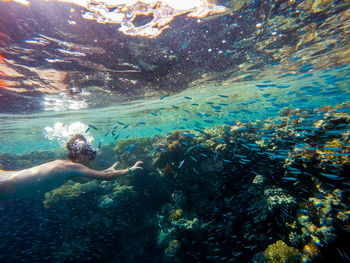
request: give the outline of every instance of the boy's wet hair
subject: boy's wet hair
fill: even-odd
[[[93,149],[91,145],[82,134],[76,134],[67,142],[66,147],[68,149],[69,153],[67,156],[67,158],[74,162],[76,161],[77,157],[81,154],[87,155],[90,157],[90,161],[94,159],[96,155],[96,150]]]

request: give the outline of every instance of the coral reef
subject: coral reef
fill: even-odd
[[[49,210],[61,211],[58,217],[63,221],[69,218],[75,219],[72,224],[64,225],[58,229],[62,235],[62,244],[60,248],[56,253],[57,262],[65,262],[78,261],[86,257],[86,253],[90,255],[88,261],[104,261],[106,256],[110,258],[114,250],[119,251],[115,259],[125,262],[135,262],[141,255],[142,247],[146,252],[152,239],[151,235],[153,226],[151,217],[140,205],[137,192],[130,186],[125,186],[121,185],[117,182],[108,182],[106,181],[98,182],[94,180],[83,184],[71,182],[69,182],[63,186],[46,194],[45,205]],[[138,252],[133,252],[133,257],[127,256],[129,250],[133,250],[138,246]],[[140,232],[146,231],[142,238],[137,238]],[[82,230],[77,232],[78,229]]]
[[[296,204],[296,199],[291,196],[287,194],[280,188],[274,189],[265,189],[264,194],[267,198],[268,208],[269,210],[273,210],[282,207],[287,209],[291,207]]]
[[[273,244],[269,245],[265,251],[264,250],[265,257],[269,260],[266,262],[271,263],[287,263],[298,262],[297,256],[299,255],[299,251],[296,249],[292,247],[287,246],[282,240],[278,240]]]
[[[325,260],[329,255],[325,249],[335,242],[337,232],[343,232],[346,228],[348,204],[342,197],[344,192],[335,188],[333,184],[339,185],[344,178],[344,172],[349,169],[346,161],[338,161],[348,157],[348,137],[346,128],[349,124],[349,117],[337,113],[348,106],[339,104],[335,109],[330,107],[322,108],[311,111],[286,109],[278,121],[259,123],[237,123],[232,126],[217,127],[206,129],[204,134],[184,138],[181,131],[169,136],[162,152],[157,152],[155,166],[166,167],[163,171],[162,175],[176,185],[172,197],[172,205],[168,209],[172,223],[161,223],[162,233],[168,233],[168,240],[178,240],[182,244],[181,248],[185,254],[186,242],[182,242],[181,236],[185,227],[174,228],[180,221],[184,227],[186,220],[178,219],[189,213],[201,223],[200,229],[192,239],[195,243],[204,236],[208,236],[208,241],[204,242],[205,251],[196,252],[208,260],[225,259],[233,261],[241,256],[241,252],[231,253],[231,257],[224,252],[227,248],[222,244],[219,249],[215,245],[222,242],[230,243],[228,233],[239,233],[246,238],[240,239],[239,250],[254,250],[270,240],[283,236],[294,246],[301,250],[288,246],[281,240],[270,247],[269,252],[280,249],[275,258],[270,255],[269,262],[307,262],[311,260]],[[202,176],[212,179],[220,191],[216,193],[214,204],[209,199],[200,199],[195,190]],[[328,170],[329,163],[332,170],[337,170],[337,176],[331,184],[323,173],[333,172]],[[239,231],[234,227],[238,217],[248,218]],[[220,159],[218,167],[212,164],[208,170],[208,157]],[[207,206],[206,214],[201,213],[201,208],[194,200],[202,200]],[[318,149],[322,149],[331,152],[315,157]],[[235,197],[247,205],[243,208],[235,201]],[[214,188],[201,187],[207,193],[211,193]],[[335,159],[331,154],[335,151],[339,153]],[[174,159],[178,161],[169,166],[169,162]],[[272,231],[276,231],[272,238],[268,236]],[[315,123],[305,126],[310,119]],[[239,156],[236,160],[228,155]],[[303,128],[314,127],[309,131]],[[324,144],[318,147],[315,143]],[[220,175],[211,178],[212,174]],[[261,257],[258,251],[256,258]],[[180,160],[185,160],[182,166]],[[191,180],[194,175],[197,180]],[[263,227],[263,221],[268,227]],[[166,145],[173,145],[172,149]]]
[[[36,152],[31,152],[25,153],[18,155],[7,153],[0,153],[0,158],[3,171],[4,170],[18,170],[28,168],[33,166],[42,164],[43,162],[47,162],[52,161],[58,159],[65,159],[66,157],[64,153],[62,152],[56,153],[58,152],[52,151],[34,151]]]
[[[135,138],[125,139],[117,141],[113,149],[115,157],[121,167],[127,167],[134,164],[137,160],[144,160],[146,165],[151,163],[152,151],[157,144],[164,136],[160,135],[156,135],[151,137]]]

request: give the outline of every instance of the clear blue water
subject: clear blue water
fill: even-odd
[[[115,126],[120,126],[117,129],[118,139],[143,137],[158,134],[166,134],[178,129],[186,129],[203,128],[219,124],[224,124],[224,120],[245,122],[260,120],[278,116],[280,110],[286,107],[291,108],[312,109],[327,105],[333,106],[347,101],[350,91],[346,88],[349,84],[350,68],[347,64],[339,68],[323,70],[310,69],[311,77],[301,73],[296,73],[291,76],[283,76],[279,73],[274,76],[262,78],[258,80],[228,81],[222,85],[214,83],[204,83],[173,95],[132,101],[95,109],[78,109],[73,111],[48,111],[31,114],[2,114],[2,131],[5,136],[0,137],[1,152],[21,153],[34,150],[64,148],[65,141],[75,132],[79,132],[91,138],[96,147],[100,142],[109,143],[115,141],[115,136],[105,134]],[[78,122],[76,130],[69,131],[69,126]],[[272,66],[268,73],[272,75],[278,66]],[[90,129],[86,132],[89,124],[96,126],[98,130]],[[54,129],[56,123],[62,123],[63,127],[57,125],[55,131],[46,129],[50,128]],[[125,125],[118,124],[119,120]],[[8,138],[11,133],[11,140]]]

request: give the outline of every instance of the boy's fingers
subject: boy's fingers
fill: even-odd
[[[112,168],[114,168],[120,163],[118,162],[117,162],[113,164]]]

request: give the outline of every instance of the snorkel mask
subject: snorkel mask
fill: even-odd
[[[69,152],[68,156],[67,156],[70,160],[75,161],[75,160],[80,154],[89,156],[90,160],[90,161],[94,159],[96,155],[96,149],[92,147],[92,145],[86,140],[84,136],[80,134],[76,134],[67,144],[66,146]]]
[[[76,139],[72,145],[70,150],[73,158],[77,158],[79,155],[80,154],[87,155],[91,158],[89,159],[92,160],[95,158],[97,152],[95,148],[93,148],[91,144],[86,141],[80,139]]]

